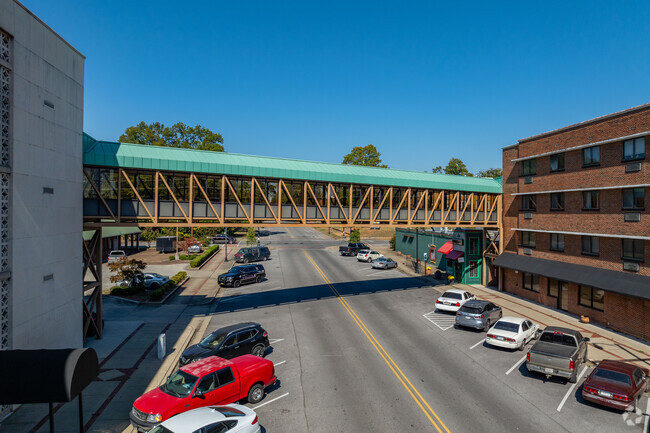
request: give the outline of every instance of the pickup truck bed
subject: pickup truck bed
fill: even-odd
[[[578,371],[587,359],[587,343],[589,339],[584,337],[577,331],[565,328],[553,327],[547,327],[541,335],[539,340],[533,345],[527,355],[526,367],[530,372],[541,373],[548,377],[555,376],[567,378],[570,382],[575,383],[577,379]]]

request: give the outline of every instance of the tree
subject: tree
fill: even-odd
[[[195,245],[202,245],[202,243],[195,238],[190,236],[189,236],[178,242],[178,247],[180,250],[189,252],[188,250],[190,246]]]
[[[381,163],[381,155],[377,148],[371,144],[364,147],[358,146],[353,148],[349,154],[345,155],[342,164],[350,165],[367,166],[387,168],[389,167]]]
[[[257,239],[256,237],[255,230],[253,227],[249,227],[248,232],[247,230],[246,241],[247,245],[253,245],[257,243]]]
[[[484,178],[497,178],[502,176],[502,169],[500,168],[488,168],[490,169],[480,171],[477,173],[477,177]]]
[[[128,127],[120,137],[118,141],[121,142],[150,145],[213,151],[223,151],[224,147],[222,145],[224,141],[221,135],[199,125],[192,127],[179,122],[170,127],[158,122],[148,124],[141,122],[135,126]]]
[[[468,176],[473,177],[473,174],[468,171],[466,165],[460,159],[456,158],[451,158],[448,164],[444,170],[445,174]]]
[[[436,167],[432,169],[432,173],[443,173],[443,168],[440,166],[436,166]]]
[[[146,263],[141,260],[122,258],[114,262],[108,264],[108,267],[111,272],[115,272],[115,275],[110,275],[110,281],[113,283],[118,283],[122,281],[126,282],[131,287],[140,283],[143,279],[143,271],[146,267]]]
[[[349,240],[350,243],[357,243],[361,241],[361,237],[360,230],[358,229],[354,229],[350,231]]]
[[[157,238],[157,231],[154,229],[150,227],[146,227],[141,231],[140,235],[140,239],[147,242],[149,247],[151,246],[151,242]]]

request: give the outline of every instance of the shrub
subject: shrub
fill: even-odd
[[[180,283],[182,281],[187,277],[187,273],[185,271],[181,271],[174,275],[171,279],[172,282],[176,285]]]
[[[160,301],[163,297],[166,291],[169,284],[169,282],[161,287],[155,290],[150,294],[149,299],[151,301]]]
[[[203,254],[191,260],[190,265],[190,267],[195,268],[196,268],[200,266],[217,252],[219,248],[219,245],[214,245],[206,250]]]
[[[354,229],[350,232],[349,237],[349,242],[352,243],[359,243],[361,240],[361,235],[359,229]]]
[[[396,238],[395,234],[393,234],[389,242],[390,247],[394,252],[395,248]]]
[[[122,296],[131,295],[139,293],[143,291],[143,287],[139,286],[131,287],[123,287],[115,286],[110,289],[110,294],[116,296]]]

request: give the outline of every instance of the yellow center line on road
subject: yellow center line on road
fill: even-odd
[[[287,232],[291,237],[293,239],[295,238],[293,234],[291,232],[287,226],[286,229]]]
[[[346,310],[382,358],[429,420],[439,433],[443,433],[442,427],[446,433],[450,433],[450,431],[407,377],[378,341],[359,317],[337,290],[321,269],[317,265],[307,251],[303,250],[304,254],[329,287],[333,292]],[[431,415],[435,418],[436,422]]]

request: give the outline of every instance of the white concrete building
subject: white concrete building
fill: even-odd
[[[16,0],[0,0],[0,296],[0,349],[25,349],[82,347],[82,149],[84,56],[76,50]]]

